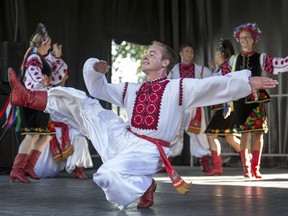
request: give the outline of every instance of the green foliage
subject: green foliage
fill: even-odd
[[[142,45],[131,43],[124,41],[120,44],[119,45],[112,41],[112,59],[113,63],[117,58],[129,58],[136,61],[142,59],[143,54],[145,53],[148,47],[144,45]]]
[[[146,77],[142,74],[141,69],[141,61],[144,54],[148,48],[148,46],[131,43],[124,41],[120,44],[116,44],[113,40],[112,42],[112,61],[113,63],[118,61],[121,59],[128,58],[132,60],[132,61],[139,62],[139,66],[137,69],[138,81],[140,82],[145,81]],[[113,68],[116,72],[118,69],[114,64]]]

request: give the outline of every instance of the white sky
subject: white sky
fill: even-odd
[[[112,83],[127,82],[137,82],[137,76],[136,74],[138,66],[139,68],[140,62],[140,61],[135,62],[128,58],[124,58],[114,62],[114,64],[113,62],[115,68],[120,68],[116,71],[112,69],[112,75],[111,80],[112,78]]]
[[[121,59],[115,59],[117,60],[113,63],[114,65],[114,67],[112,69],[112,75],[111,79],[112,83],[128,82],[132,82],[137,83],[138,81],[138,77],[136,74],[138,66],[139,68],[140,62],[140,61],[134,62],[136,61],[133,61],[129,58],[125,58]],[[112,110],[126,121],[127,121],[128,118],[125,109],[119,108],[116,107],[118,106],[112,105]],[[116,72],[114,68],[118,68],[118,70]]]

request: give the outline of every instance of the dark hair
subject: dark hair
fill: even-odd
[[[223,40],[221,39],[219,43],[219,45],[217,49],[218,50],[222,53],[224,54],[224,57],[227,61],[232,55],[236,54],[235,53],[233,45],[229,39],[225,39]]]
[[[179,47],[179,51],[182,51],[183,48],[188,47],[192,48],[194,50],[193,46],[191,45],[193,44],[188,43],[184,43]]]
[[[176,55],[173,49],[167,45],[157,41],[154,41],[153,40],[152,45],[156,45],[162,47],[162,60],[168,59],[170,62],[168,66],[167,67],[167,74],[169,74],[169,73],[173,68],[176,62]]]

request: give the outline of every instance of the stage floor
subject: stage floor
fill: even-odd
[[[63,172],[57,177],[38,180],[34,180],[29,184],[23,184],[18,181],[15,183],[9,183],[9,173],[2,173],[0,176],[0,215],[43,216],[77,216],[104,216],[109,215],[118,216],[139,216],[148,215],[167,216],[171,215],[180,216],[197,215],[201,216],[216,215],[243,215],[247,216],[280,215],[288,215],[288,169],[262,169],[263,178],[260,180],[243,178],[242,173],[242,168],[236,168],[224,167],[224,172],[222,176],[218,176],[208,177],[204,176],[199,167],[175,166],[178,173],[188,182],[192,182],[192,186],[190,192],[185,195],[179,195],[172,185],[166,173],[159,173],[154,176],[158,186],[154,196],[154,206],[149,209],[136,209],[137,202],[130,205],[125,211],[121,211],[106,200],[103,192],[92,180],[93,170],[85,170],[90,179],[84,180],[73,179],[73,175]]]

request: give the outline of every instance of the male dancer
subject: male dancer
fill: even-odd
[[[223,77],[214,77],[201,80],[193,79],[181,79],[167,80],[167,74],[175,64],[175,53],[170,47],[158,42],[154,42],[143,56],[142,63],[143,72],[147,75],[148,81],[143,83],[128,83],[112,84],[108,83],[105,75],[111,67],[106,62],[93,58],[87,60],[84,66],[84,78],[88,91],[92,96],[126,108],[129,120],[126,125],[113,111],[103,109],[98,100],[89,98],[84,92],[72,88],[62,87],[53,88],[47,92],[33,92],[26,89],[19,83],[13,70],[9,70],[10,85],[12,89],[11,98],[11,103],[16,106],[24,106],[50,113],[52,120],[65,123],[78,130],[88,137],[103,160],[103,164],[93,176],[94,182],[103,189],[107,200],[116,205],[122,210],[130,204],[140,198],[137,208],[148,208],[154,204],[153,194],[156,189],[156,183],[151,177],[162,168],[163,162],[175,188],[182,194],[188,192],[191,185],[186,183],[173,168],[166,157],[169,153],[169,143],[174,140],[180,124],[183,110],[196,107],[222,103],[243,97],[262,88],[273,88],[277,85],[277,81],[262,77],[250,77],[250,71],[246,70],[239,72],[236,77],[233,73]],[[167,113],[173,113],[173,118],[167,118]]]

